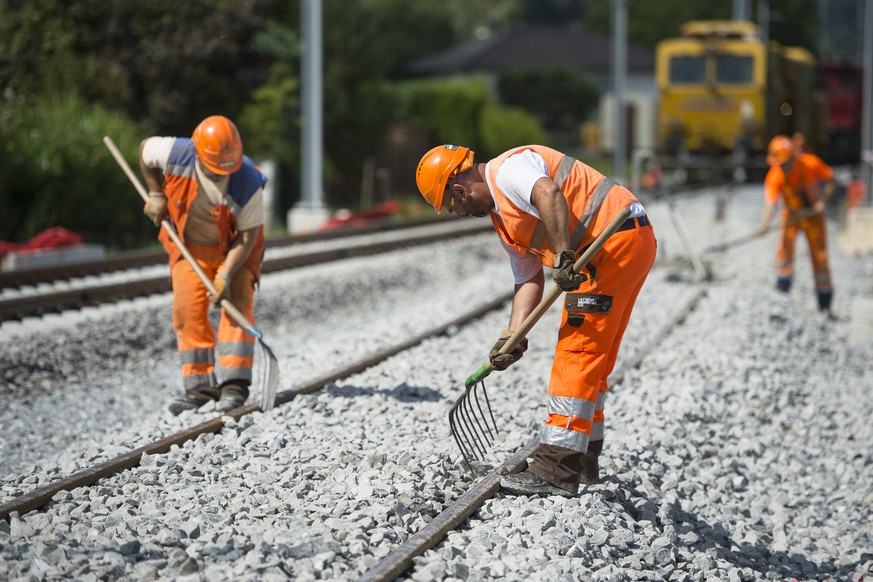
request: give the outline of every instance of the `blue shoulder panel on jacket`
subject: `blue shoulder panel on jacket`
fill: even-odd
[[[193,171],[195,166],[196,152],[193,142],[190,138],[176,138],[171,149],[168,161],[167,173],[193,178]]]
[[[246,156],[244,156],[242,165],[239,170],[231,175],[228,191],[230,195],[240,206],[244,206],[258,190],[265,185],[267,178],[259,171],[251,160]]]

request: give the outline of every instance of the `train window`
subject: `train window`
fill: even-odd
[[[706,80],[706,62],[704,57],[686,56],[675,56],[670,61],[670,82],[674,84],[703,84]]]
[[[751,84],[753,79],[753,58],[749,56],[720,55],[716,57],[716,82],[720,84]]]

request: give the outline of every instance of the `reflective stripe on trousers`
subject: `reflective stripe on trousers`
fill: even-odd
[[[218,383],[215,373],[216,334],[209,319],[210,302],[204,285],[187,261],[181,259],[172,267],[173,299],[173,323],[182,365],[183,387],[187,390],[202,387],[215,387]],[[254,351],[254,339],[222,310],[218,328],[217,358],[221,373],[221,383],[236,380],[247,386],[251,383]],[[249,319],[253,321],[254,275],[247,268],[240,268],[231,282],[231,296],[233,304]],[[189,245],[189,249],[207,276],[212,280],[225,259],[217,247],[194,245]]]
[[[569,325],[566,308],[563,312],[549,386],[549,416],[541,437],[542,443],[582,452],[587,450],[589,440],[602,439],[604,431],[604,404],[608,377],[614,368],[622,338],[632,312],[633,306],[655,259],[656,245],[653,228],[646,226],[615,233],[589,263],[595,267],[596,276],[582,285],[577,292],[612,296],[612,307],[610,313],[584,313],[584,323],[577,327]]]
[[[795,242],[799,231],[803,231],[807,239],[814,277],[815,289],[820,290],[831,290],[831,282],[826,244],[826,226],[824,216],[820,214],[788,225],[783,223],[780,232],[780,238],[776,253],[776,272],[779,277],[790,279],[793,275],[793,267],[795,255]]]

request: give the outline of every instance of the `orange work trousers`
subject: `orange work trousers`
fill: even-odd
[[[217,395],[219,385],[227,383],[249,386],[251,382],[254,353],[254,339],[222,309],[218,327],[218,342],[216,346],[216,335],[209,317],[210,302],[206,288],[187,260],[181,259],[172,267],[173,305],[173,321],[182,368],[183,386],[186,392],[194,391]],[[238,270],[230,284],[231,302],[253,323],[253,309],[255,278],[251,271],[244,267]],[[188,245],[188,249],[211,281],[214,277],[226,258],[218,246]],[[217,381],[215,370],[215,354],[217,350],[222,382]]]
[[[776,253],[776,271],[779,285],[781,289],[786,290],[790,287],[793,276],[793,270],[795,254],[795,242],[799,232],[803,231],[807,239],[814,277],[815,289],[819,292],[829,292],[832,288],[826,244],[826,223],[824,214],[818,214],[791,223],[790,215],[782,220],[779,242]]]
[[[587,450],[589,440],[602,440],[604,431],[604,399],[608,389],[607,380],[615,365],[620,345],[638,295],[655,260],[657,245],[653,229],[650,225],[615,232],[590,262],[589,278],[576,292],[564,294],[565,302],[548,390],[548,418],[541,437],[541,443],[583,453]],[[554,474],[556,468],[539,466],[536,472],[542,476]],[[535,463],[543,464],[538,458]]]

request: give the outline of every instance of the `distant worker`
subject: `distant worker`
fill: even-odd
[[[489,360],[495,370],[504,370],[520,358],[528,346],[526,337],[511,354],[497,354],[515,330],[542,300],[545,284],[543,265],[552,268],[553,282],[567,292],[548,390],[548,415],[534,459],[525,472],[503,477],[501,487],[510,494],[554,494],[570,497],[576,494],[580,483],[593,484],[599,481],[599,460],[604,440],[604,406],[608,377],[615,364],[620,343],[639,292],[656,256],[656,240],[644,208],[632,193],[585,164],[543,145],[516,147],[485,163],[474,163],[474,152],[463,146],[440,145],[425,153],[416,170],[417,188],[438,213],[444,208],[460,217],[489,216],[508,253],[515,282],[515,293],[508,325],[490,351]],[[631,208],[630,217],[592,259],[583,273],[575,273],[572,268],[578,256],[623,208]]]
[[[764,233],[768,230],[776,205],[781,199],[782,205],[780,237],[776,255],[776,286],[779,291],[787,293],[792,287],[795,249],[795,240],[799,231],[804,231],[808,242],[819,309],[829,313],[833,294],[826,245],[826,223],[824,211],[827,200],[832,196],[835,188],[832,169],[815,155],[799,153],[794,142],[786,136],[776,136],[771,141],[768,148],[767,161],[771,167],[764,180],[764,205],[759,232]]]
[[[800,131],[796,131],[792,136],[792,141],[794,145],[795,150],[798,154],[802,154],[813,153],[813,152],[807,141],[804,133]]]
[[[218,308],[223,298],[229,300],[252,322],[254,291],[259,279],[264,249],[263,226],[264,222],[263,189],[267,179],[243,153],[243,145],[237,128],[230,119],[218,115],[205,118],[195,129],[192,138],[172,137],[149,137],[140,143],[140,167],[149,189],[149,196],[144,211],[158,227],[165,217],[174,225],[182,241],[214,284],[217,294],[210,298],[201,280],[163,229],[158,236],[169,256],[173,293],[173,321],[181,363],[184,393],[172,400],[168,408],[174,415],[198,408],[210,401],[217,401],[216,410],[227,411],[243,405],[249,394],[254,353],[254,339],[222,310],[218,328],[217,358],[215,353],[216,335],[208,316],[210,302]],[[220,366],[221,380],[216,378],[215,359]]]

